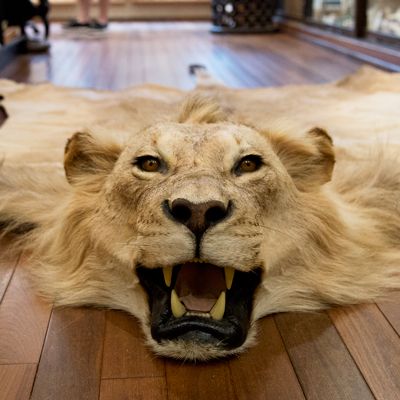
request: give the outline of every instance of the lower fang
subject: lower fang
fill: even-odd
[[[171,307],[172,313],[175,318],[179,318],[183,316],[186,312],[186,310],[185,306],[181,303],[177,294],[174,289],[173,291],[172,289],[171,296]]]
[[[225,291],[223,291],[214,305],[210,312],[211,317],[215,320],[221,320],[223,317],[225,312],[226,300],[226,296]]]

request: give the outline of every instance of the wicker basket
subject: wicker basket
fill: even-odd
[[[277,6],[277,0],[212,0],[212,10],[213,26],[212,31],[216,33],[246,33],[273,32],[278,29],[272,18],[274,16]]]

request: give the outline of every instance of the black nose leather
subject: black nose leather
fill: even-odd
[[[168,210],[171,217],[178,222],[180,222],[193,232],[197,238],[201,237],[207,228],[220,222],[227,217],[230,206],[226,207],[222,202],[213,200],[201,203],[193,203],[183,198],[179,198],[174,200]]]

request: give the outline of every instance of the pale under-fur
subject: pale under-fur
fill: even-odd
[[[240,352],[254,342],[256,320],[269,313],[293,310],[316,310],[335,304],[350,304],[370,301],[400,286],[400,160],[384,155],[385,149],[360,158],[345,151],[334,153],[332,141],[324,131],[317,128],[296,138],[281,132],[268,131],[260,132],[251,127],[229,122],[215,104],[196,97],[188,100],[176,122],[159,123],[137,134],[126,144],[121,145],[85,132],[75,134],[66,146],[64,170],[45,168],[3,167],[0,177],[0,218],[5,232],[19,232],[16,244],[29,253],[34,263],[32,272],[37,290],[57,305],[75,305],[90,304],[126,310],[140,319],[148,342],[158,354],[187,359],[207,359]],[[215,200],[234,203],[234,211],[229,218],[205,232],[201,246],[201,257],[214,264],[248,271],[257,266],[263,267],[262,282],[255,294],[251,328],[245,345],[233,351],[221,351],[216,348],[181,342],[156,343],[150,336],[148,301],[135,272],[138,263],[152,269],[182,263],[194,258],[194,240],[189,230],[165,217],[160,206],[163,201],[184,198],[197,202]],[[238,176],[233,173],[234,163],[247,154],[259,154],[265,163],[259,170]],[[158,156],[166,163],[162,174],[140,171],[131,161],[142,155]]]

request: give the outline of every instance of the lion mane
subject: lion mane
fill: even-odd
[[[185,359],[210,359],[240,352],[254,342],[257,319],[274,312],[319,310],[329,306],[373,301],[390,290],[400,288],[400,161],[383,149],[355,156],[350,150],[334,149],[332,138],[320,127],[297,137],[273,130],[259,132],[256,128],[232,122],[215,102],[201,96],[191,96],[183,105],[180,115],[174,121],[159,123],[136,134],[126,143],[117,143],[112,139],[87,132],[76,132],[65,146],[64,168],[2,166],[0,178],[0,219],[3,235],[13,235],[12,251],[24,251],[32,260],[31,272],[36,290],[58,306],[96,305],[124,310],[139,318],[149,344],[158,354]],[[251,281],[251,273],[258,267],[259,279],[254,288],[235,303],[237,309],[244,301],[249,307],[248,332],[238,345],[222,346],[192,332],[183,335],[156,338],[157,320],[153,315],[156,296],[152,288],[161,283],[149,275],[161,269],[188,263],[190,268],[197,269],[201,257],[216,268],[234,268],[236,282],[231,289],[239,291]],[[198,205],[216,200],[232,207],[221,222],[216,218],[205,231],[200,242],[200,256],[194,254],[193,235],[183,217],[167,215],[160,205],[182,198]],[[153,173],[140,170],[132,160],[140,160],[149,153],[154,159],[157,147],[157,157],[164,160],[159,172]],[[246,167],[258,168],[253,172],[237,173],[233,166],[249,148],[252,157]],[[199,315],[191,315],[198,322]]]

